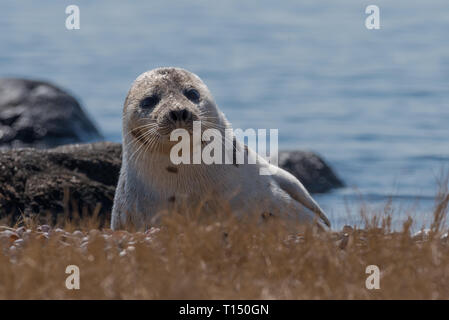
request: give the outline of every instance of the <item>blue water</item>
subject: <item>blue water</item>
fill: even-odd
[[[197,73],[210,88],[218,104],[236,128],[279,128],[280,149],[306,149],[317,151],[327,159],[347,185],[344,189],[317,197],[336,227],[352,221],[347,212],[355,213],[362,203],[373,210],[381,210],[390,196],[398,209],[413,213],[423,224],[433,204],[440,170],[449,162],[449,2],[445,0],[417,1],[362,1],[358,0],[284,1],[261,0],[227,1],[139,1],[127,2],[115,0],[77,1],[4,1],[0,3],[0,76],[28,77],[49,80],[67,89],[78,98],[109,140],[120,141],[122,104],[132,81],[142,72],[160,66],[180,66]],[[65,7],[75,2],[81,9],[81,30],[65,30]],[[381,30],[367,30],[364,25],[366,5],[375,4],[380,7]]]

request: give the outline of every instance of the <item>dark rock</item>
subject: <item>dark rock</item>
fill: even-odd
[[[26,148],[0,152],[0,217],[10,215],[16,216],[22,213],[26,215],[37,213],[45,214],[50,213],[54,216],[61,213],[67,213],[72,214],[77,211],[81,216],[84,210],[91,214],[98,208],[102,217],[108,217],[113,203],[113,198],[121,164],[121,144],[107,142],[77,145],[69,145],[45,150]]]
[[[301,151],[286,151],[282,152],[279,152],[279,166],[287,171],[291,173],[299,179],[310,193],[324,193],[336,188],[339,188],[344,186],[343,182],[338,177],[322,158],[313,152]]]
[[[10,148],[25,147],[46,148],[71,143],[87,142],[101,140],[102,136],[83,111],[77,100],[67,93],[51,84],[45,82],[22,79],[0,79],[0,148]]]
[[[100,205],[100,215],[108,218],[111,211],[115,189],[119,174],[121,163],[121,143],[99,142],[97,143],[68,145],[46,150],[28,148],[0,151],[0,218],[10,214],[14,215],[38,213],[50,213],[54,216],[61,213],[71,214],[85,210],[90,214]],[[291,172],[300,179],[310,192],[323,192],[343,185],[323,160],[312,152],[280,152],[280,166]]]

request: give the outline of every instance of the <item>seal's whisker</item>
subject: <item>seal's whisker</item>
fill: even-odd
[[[132,136],[132,140],[130,141],[126,144],[127,146],[132,143],[133,143],[146,136],[155,132],[156,132],[157,128],[152,128],[150,129],[145,131],[139,135],[137,135],[137,136],[133,134]],[[141,129],[140,131],[142,131]]]
[[[161,144],[160,141],[160,136],[156,135],[153,135],[149,137],[148,141],[147,146],[143,152],[141,153],[146,154],[149,150],[156,149],[155,147],[155,145],[158,149]]]
[[[254,153],[233,135],[231,125],[215,104],[206,86],[194,75],[183,69],[171,68],[159,68],[138,76],[133,84],[125,101],[123,122],[124,126],[123,162],[113,206],[111,228],[116,230],[126,226],[126,221],[130,220],[136,229],[147,228],[160,211],[170,209],[175,199],[177,203],[185,197],[189,205],[201,204],[208,192],[213,195],[212,199],[205,201],[205,209],[211,212],[222,211],[224,203],[232,203],[232,211],[243,214],[248,208],[258,213],[261,208],[275,211],[280,214],[297,215],[301,222],[310,223],[316,215],[322,224],[330,226],[325,215],[304,187],[295,177],[280,169],[268,175],[261,174],[261,169],[271,169],[269,162],[261,158],[255,163],[256,167],[242,166],[235,162],[237,157]],[[197,146],[198,141],[194,141],[192,120],[201,122],[201,139],[205,130],[211,129],[218,130],[219,134],[209,131],[211,139],[217,139],[216,147],[225,146],[225,164],[232,157],[232,162],[236,166],[223,166],[202,157],[202,162],[187,166],[172,163],[170,146],[174,144],[166,138],[174,128],[181,127],[189,131],[190,147]],[[193,86],[199,89],[189,89],[184,96],[172,94],[173,90],[185,90],[186,86]],[[198,104],[198,99],[203,99],[206,103]],[[202,146],[207,142],[201,140]],[[237,198],[235,191],[239,188]]]
[[[209,117],[200,115],[200,119],[202,120],[197,120],[201,122],[201,123],[205,122],[214,123],[214,124],[223,128],[227,128],[229,127],[225,125],[218,122],[219,120],[219,118],[213,117]]]
[[[137,137],[135,139],[133,142],[136,142],[140,140],[143,140],[143,142],[137,149],[129,158],[130,162],[136,154],[138,154],[142,147],[146,145],[149,136],[150,137],[156,133],[157,135],[156,128],[153,128],[149,130]]]
[[[150,129],[157,128],[157,123],[148,123],[134,128],[130,130],[130,131],[126,133],[126,137],[127,136],[137,131],[144,129]]]
[[[200,124],[208,124],[213,125],[220,128],[227,129],[228,129],[228,126],[218,123],[214,121],[209,121],[209,119],[207,118],[201,118],[200,122],[202,123]]]
[[[236,144],[234,140],[235,140],[235,138],[234,136],[232,140],[226,135],[222,135],[224,142],[222,140],[222,144],[224,144],[226,141],[232,144],[234,150],[236,150]],[[206,126],[205,124],[204,128],[209,129],[217,129],[217,130],[221,129],[220,127],[216,127],[216,124],[206,121],[205,122]]]
[[[148,136],[145,140],[143,144],[141,145],[146,146],[143,150],[140,151],[136,157],[135,162],[138,162],[140,158],[141,155],[145,154],[148,150],[147,151],[149,144],[150,146],[150,141],[152,140],[154,136]]]

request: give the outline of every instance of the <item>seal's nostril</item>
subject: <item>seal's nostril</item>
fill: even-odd
[[[191,114],[189,110],[185,109],[180,109],[182,110],[173,110],[169,112],[169,118],[173,121],[187,121],[191,116]]]
[[[174,110],[173,110],[169,112],[169,116],[171,120],[176,121],[177,121],[178,117],[178,113],[177,115],[178,112]]]
[[[183,121],[186,121],[188,119],[189,115],[189,111],[185,109],[184,109],[181,111],[182,115],[181,117]]]

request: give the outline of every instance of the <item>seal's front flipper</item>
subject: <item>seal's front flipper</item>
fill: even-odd
[[[311,196],[309,193],[299,180],[291,174],[281,168],[277,168],[276,173],[272,176],[278,184],[280,188],[311,211],[316,214],[323,224],[330,228],[331,225],[330,222],[323,211]]]

